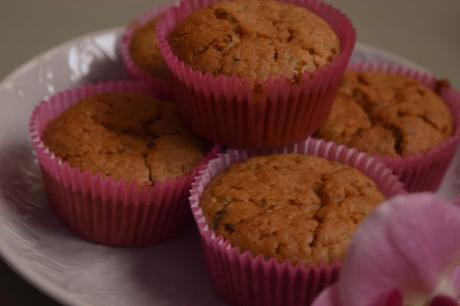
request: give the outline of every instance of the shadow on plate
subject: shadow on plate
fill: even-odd
[[[36,231],[45,232],[55,235],[70,236],[70,234],[65,228],[52,214],[49,209],[39,167],[30,145],[18,143],[3,147],[3,151],[0,151],[0,164],[2,168],[0,172],[0,197],[5,199],[4,202],[9,210],[15,210],[11,215],[17,219],[7,221],[16,222],[24,222],[26,228],[32,232]]]
[[[121,39],[120,35],[115,35],[112,33],[107,33],[96,38],[92,37],[87,38],[80,41],[69,49],[67,56],[68,67],[66,69],[74,86],[113,80],[125,80],[129,79],[128,73],[124,67],[120,54],[119,45]]]

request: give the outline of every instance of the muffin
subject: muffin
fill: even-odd
[[[410,192],[437,191],[448,168],[460,139],[459,119],[460,111],[460,95],[447,81],[439,81],[434,76],[415,70],[392,64],[381,64],[377,66],[370,63],[359,63],[353,66],[353,70],[346,73],[329,116],[316,133],[317,137],[352,147],[378,158],[396,173]]]
[[[315,131],[329,111],[333,97],[349,59],[356,37],[351,23],[343,14],[321,1],[282,1],[266,0],[202,1],[182,0],[179,5],[166,11],[157,26],[157,39],[165,62],[176,80],[179,111],[196,134],[213,141],[241,148],[260,148],[281,146],[301,140]]]
[[[150,185],[160,182],[164,182],[189,173],[202,159],[205,153],[203,143],[195,136],[185,130],[177,117],[173,102],[161,102],[151,96],[135,93],[117,93],[115,94],[102,94],[89,97],[71,107],[49,124],[44,133],[44,144],[58,157],[83,171],[88,171],[94,175],[109,176],[116,180],[122,179],[128,182],[135,182],[141,185]]]
[[[30,123],[30,132],[33,146],[42,172],[49,205],[58,218],[72,231],[82,238],[95,242],[112,246],[133,247],[145,246],[169,240],[182,233],[191,223],[192,219],[187,199],[193,177],[217,151],[217,147],[206,154],[207,146],[183,127],[176,115],[173,103],[161,100],[165,95],[161,83],[121,81],[85,86],[60,93],[42,102],[35,108]]]
[[[124,32],[120,45],[120,52],[125,68],[132,78],[143,81],[153,81],[157,82],[160,80],[168,82],[172,78],[160,52],[156,35],[156,28],[162,14],[168,7],[157,7],[138,17],[127,26]]]
[[[350,238],[358,223],[384,199],[406,192],[397,178],[381,163],[361,152],[321,140],[310,138],[302,142],[283,148],[245,151],[231,150],[215,159],[196,177],[192,187],[190,201],[195,220],[198,226],[210,279],[220,295],[231,305],[252,305],[277,306],[309,305],[317,294],[336,280],[340,270],[340,263]]]
[[[332,28],[322,18],[303,7],[271,0],[241,0],[237,1],[223,1],[194,12],[175,28],[169,39],[172,50],[177,57],[192,68],[205,74],[233,76],[262,81],[268,78],[284,77],[293,82],[298,82],[304,73],[313,72],[331,62],[340,51],[340,42]]]
[[[351,236],[357,226],[385,197],[370,178],[352,167],[313,156],[293,154],[254,157],[242,163],[233,165],[227,170],[216,177],[208,186],[201,199],[201,207],[211,229],[229,241],[232,245],[240,248],[242,252],[249,250],[253,256],[262,255],[267,258],[276,258],[281,261],[289,261],[295,264],[301,262],[308,264],[333,263],[343,259]]]
[[[358,72],[348,71],[345,76],[328,118],[318,131],[318,137],[327,140],[353,147],[372,155],[395,157],[399,156],[403,158],[427,152],[443,144],[452,136],[454,128],[453,118],[446,103],[431,89],[412,78],[402,75],[392,75],[380,72]]]
[[[164,78],[168,77],[168,70],[161,55],[157,42],[156,36],[155,34],[156,26],[159,17],[155,17],[150,21],[143,25],[139,25],[134,31],[129,46],[129,53],[136,66],[145,73],[153,77]]]

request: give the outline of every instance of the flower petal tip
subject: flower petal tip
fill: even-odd
[[[335,284],[325,289],[316,299],[313,303],[312,306],[343,306],[340,302],[339,294],[337,286],[337,284]]]

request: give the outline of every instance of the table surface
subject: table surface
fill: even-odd
[[[344,11],[353,21],[358,31],[358,39],[373,46],[385,49],[405,57],[435,73],[440,77],[448,78],[456,87],[460,87],[460,21],[458,17],[460,10],[460,0],[443,0],[439,1],[425,0],[389,0],[385,1],[373,0],[331,0],[330,2]],[[168,1],[142,0],[81,0],[77,1],[45,0],[35,1],[25,0],[5,1],[0,1],[0,32],[1,42],[0,78],[4,77],[22,63],[34,56],[73,37],[93,31],[126,24],[129,20],[158,3],[164,3]],[[59,304],[46,297],[24,281],[0,261],[0,304],[7,306],[58,306]]]

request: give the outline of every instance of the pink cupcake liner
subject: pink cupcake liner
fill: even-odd
[[[315,131],[326,118],[330,110],[334,96],[352,52],[356,39],[356,33],[349,19],[335,8],[318,0],[297,0],[283,1],[307,8],[321,17],[330,25],[337,35],[341,44],[341,53],[328,65],[319,69],[312,74],[306,73],[299,84],[291,84],[285,78],[270,79],[260,84],[261,93],[256,93],[251,82],[243,78],[206,74],[193,70],[173,54],[167,39],[176,25],[192,12],[213,4],[217,0],[183,0],[178,7],[169,9],[157,26],[157,35],[159,46],[166,63],[176,80],[179,110],[190,126],[199,135],[219,143],[237,147],[252,148],[275,147],[299,141]]]
[[[386,197],[407,193],[402,184],[389,168],[377,160],[355,150],[317,139],[309,138],[304,141],[284,148],[246,151],[231,150],[208,163],[207,167],[196,177],[192,186],[190,201],[195,220],[198,226],[210,278],[216,289],[222,297],[233,305],[261,305],[266,306],[277,305],[281,306],[302,305],[309,305],[321,290],[336,281],[338,276],[341,264],[337,263],[314,266],[307,266],[302,264],[295,266],[287,262],[281,262],[275,259],[265,259],[262,255],[254,256],[248,251],[243,252],[215,233],[209,228],[200,206],[201,196],[209,182],[219,173],[226,169],[231,165],[245,160],[252,156],[272,154],[293,153],[314,155],[330,160],[346,164],[360,170],[372,179]]]
[[[455,130],[453,135],[448,141],[436,148],[428,152],[404,158],[399,157],[395,158],[382,156],[377,157],[397,174],[405,185],[409,192],[436,191],[439,187],[450,164],[460,141],[460,93],[445,81],[440,81],[430,74],[395,64],[375,63],[368,63],[364,62],[352,65],[350,68],[356,71],[377,71],[385,73],[402,75],[410,77],[417,80],[426,86],[432,89],[444,100],[450,111],[453,117]]]
[[[136,184],[97,175],[74,168],[53,154],[43,142],[42,137],[46,128],[51,121],[72,105],[88,97],[103,93],[121,93],[132,92],[149,94],[161,99],[168,95],[161,84],[124,81],[85,86],[60,93],[42,102],[35,108],[30,121],[30,134],[35,152],[41,168],[50,207],[66,226],[79,236],[91,241],[114,246],[144,246],[164,241],[182,233],[192,221],[187,199],[193,178],[218,151],[219,147],[214,147],[211,151],[191,173],[175,179],[150,186],[140,186]]]
[[[128,25],[123,34],[120,45],[120,52],[123,63],[130,77],[137,80],[149,82],[153,80],[158,83],[158,80],[151,75],[141,70],[135,63],[131,56],[130,51],[130,47],[131,41],[135,32],[140,28],[162,13],[166,11],[170,6],[160,6],[152,9],[136,19]],[[165,79],[164,82],[168,82]]]

